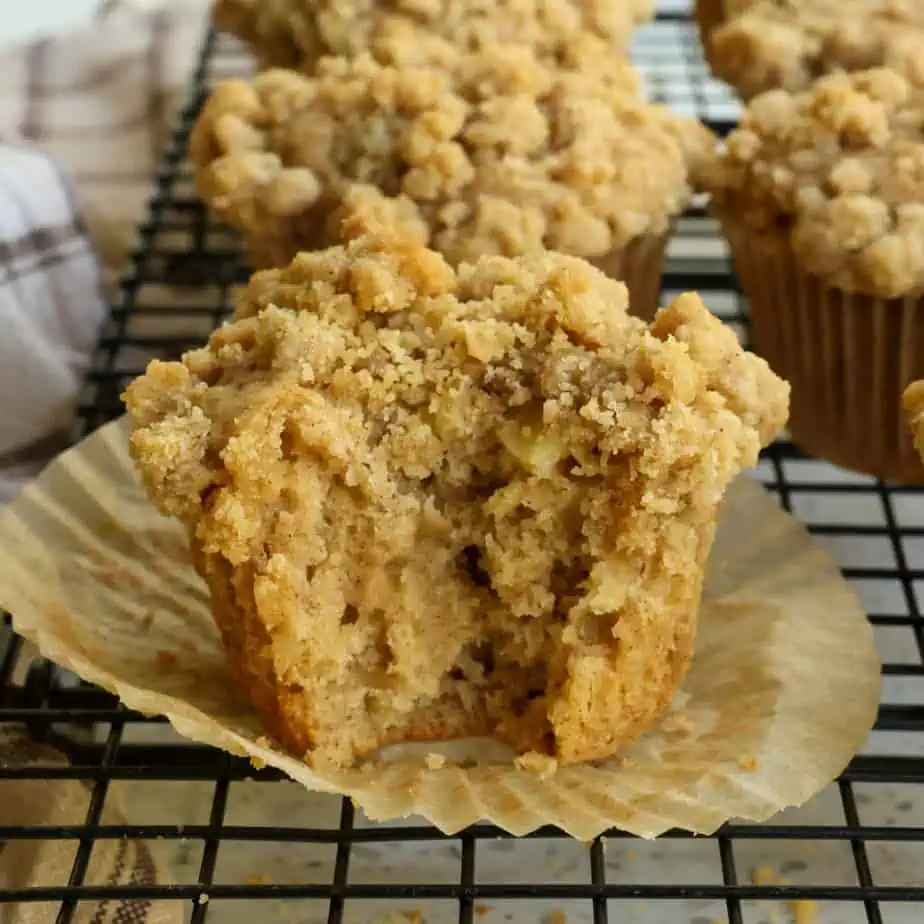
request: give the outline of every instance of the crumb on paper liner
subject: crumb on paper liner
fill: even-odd
[[[518,836],[551,824],[584,841],[611,827],[649,838],[675,827],[707,835],[731,818],[761,821],[790,805],[803,803],[837,775],[864,743],[879,704],[880,672],[871,625],[829,555],[754,482],[739,477],[728,491],[707,578],[695,659],[670,712],[657,727],[607,761],[553,768],[546,761],[512,760],[512,753],[494,743],[468,742],[399,746],[352,771],[320,772],[273,747],[257,716],[229,679],[205,589],[189,562],[182,527],[158,514],[146,501],[127,452],[127,421],[111,423],[59,458],[0,515],[0,604],[13,614],[15,630],[36,643],[45,656],[118,695],[127,706],[146,714],[164,714],[182,735],[277,768],[311,790],[346,794],[374,821],[418,814],[448,834],[485,819]]]

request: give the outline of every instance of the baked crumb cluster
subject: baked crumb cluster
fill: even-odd
[[[624,62],[607,58],[613,80],[601,80],[601,74],[541,63],[526,46],[490,45],[475,53],[452,52],[441,67],[398,67],[381,64],[368,55],[325,59],[313,78],[282,70],[265,71],[251,82],[231,81],[218,87],[199,118],[190,144],[201,195],[222,220],[244,232],[262,265],[283,265],[300,250],[336,242],[339,219],[359,203],[418,231],[453,264],[485,254],[514,255],[545,247],[584,257],[598,257],[642,234],[663,233],[691,196],[691,180],[714,153],[714,140],[705,127],[641,100],[633,70]]]
[[[907,420],[913,436],[915,447],[924,461],[924,380],[919,380],[909,385],[904,392],[902,401]]]
[[[885,66],[921,71],[924,60],[924,6],[917,0],[748,0],[738,0],[726,12],[727,22],[710,35],[710,61],[716,75],[732,84],[746,98],[773,87],[796,91],[805,88],[820,75],[840,71],[853,71]]]
[[[627,314],[627,290],[581,260],[547,252],[517,259],[490,257],[454,270],[439,254],[389,231],[370,234],[356,220],[346,223],[346,245],[299,255],[289,267],[257,273],[241,296],[233,319],[181,362],[154,362],[125,394],[134,429],[130,447],[157,507],[185,522],[237,675],[286,745],[314,761],[347,764],[387,742],[484,734],[567,762],[605,756],[660,715],[689,662],[703,572],[723,489],[779,431],[787,414],[788,388],[692,295],[682,295],[649,326]]]
[[[418,41],[427,36],[438,37],[458,49],[475,49],[485,42],[514,41],[530,46],[540,55],[557,55],[563,45],[583,36],[599,38],[608,54],[626,52],[635,24],[652,17],[653,0],[453,0],[258,0],[217,0],[213,14],[217,25],[246,41],[264,65],[312,71],[318,58],[328,54],[350,56],[375,49],[396,34],[414,33]],[[388,63],[406,64],[406,60],[393,60],[385,48]],[[405,45],[405,50],[413,51],[413,45]]]
[[[806,270],[841,289],[882,297],[896,297],[919,292],[924,284],[924,88],[891,70],[877,69],[819,79],[810,90],[794,95],[778,89],[753,99],[738,127],[728,136],[724,152],[714,167],[708,184],[713,189],[713,206],[735,223],[747,226],[750,232],[772,236],[788,232],[796,255]]]

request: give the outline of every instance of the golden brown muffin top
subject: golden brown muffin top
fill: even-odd
[[[156,361],[126,391],[126,402],[136,427],[131,445],[152,496],[162,510],[191,524],[208,551],[218,551],[233,563],[262,555],[267,531],[277,527],[282,493],[304,464],[386,508],[411,504],[420,510],[472,499],[485,471],[533,479],[564,472],[576,480],[616,476],[647,481],[653,493],[641,502],[664,506],[666,496],[689,493],[715,504],[728,480],[777,434],[787,415],[788,388],[761,359],[743,350],[732,333],[691,294],[681,296],[649,326],[628,314],[628,290],[583,261],[551,252],[518,258],[488,257],[454,270],[435,252],[385,230],[371,234],[353,221],[360,235],[342,246],[299,254],[287,268],[257,272],[242,293],[232,320],[214,332],[207,345],[170,364]],[[287,524],[305,540],[308,524]]]
[[[711,61],[716,74],[734,86],[747,98],[766,90],[779,88],[795,91],[805,88],[819,75],[843,70],[852,71],[882,66],[919,67],[924,54],[924,8],[918,0],[754,0],[739,1],[727,13],[728,21],[710,35]]]
[[[727,138],[724,152],[713,167],[710,180],[715,208],[757,235],[789,232],[795,252],[805,269],[837,287],[881,297],[896,297],[918,292],[924,285],[924,88],[891,70],[876,69],[847,75],[832,75],[819,80],[811,90],[792,95],[780,89],[755,97],[738,126]]]
[[[428,33],[445,40],[458,49],[478,47],[485,42],[514,40],[533,47],[540,55],[557,54],[562,42],[567,42],[585,33],[603,39],[609,52],[626,50],[635,24],[652,17],[652,0],[456,0],[265,0],[218,0],[213,10],[216,23],[251,44],[265,65],[313,69],[317,58],[328,54],[354,56],[378,46],[385,35],[412,30],[420,37]],[[396,63],[389,56],[386,63]]]
[[[543,64],[523,45],[492,45],[475,54],[450,51],[442,67],[392,67],[368,57],[325,59],[313,78],[282,70],[266,71],[251,82],[232,81],[219,86],[208,102],[193,133],[191,156],[199,169],[198,184],[205,200],[228,223],[256,235],[277,230],[280,220],[318,210],[302,223],[318,235],[317,245],[337,240],[324,215],[350,198],[403,197],[395,208],[429,235],[429,242],[453,263],[487,253],[516,254],[544,247],[582,256],[598,257],[642,234],[663,232],[691,196],[691,176],[713,153],[713,138],[701,125],[641,100],[635,74],[627,64],[608,57],[605,64],[623,79],[620,89],[594,72]]]

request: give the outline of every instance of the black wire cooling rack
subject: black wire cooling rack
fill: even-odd
[[[347,800],[312,794],[228,755],[183,741],[165,723],[129,712],[107,695],[33,655],[5,621],[0,625],[0,731],[14,727],[62,752],[70,763],[0,767],[0,788],[28,780],[47,786],[69,780],[83,793],[78,818],[58,826],[16,827],[0,816],[0,922],[19,922],[40,908],[56,922],[102,921],[99,900],[137,899],[116,921],[127,924],[157,910],[169,921],[221,924],[380,922],[570,922],[664,924],[911,924],[924,921],[924,628],[919,599],[924,579],[924,492],[892,487],[805,458],[784,441],[766,451],[755,473],[834,553],[871,614],[884,663],[884,692],[875,732],[841,778],[808,804],[765,825],[729,824],[713,838],[692,838],[677,831],[649,844],[613,831],[591,845],[580,845],[551,829],[517,841],[484,824],[448,839],[419,821],[387,826],[368,823]],[[247,71],[246,55],[226,40],[209,36],[193,81],[193,96],[168,152],[117,305],[104,331],[81,402],[77,437],[121,413],[119,392],[151,356],[172,357],[200,342],[228,311],[233,287],[248,275],[235,235],[211,223],[196,200],[184,155],[188,132],[208,87],[217,77]],[[641,30],[633,54],[651,93],[725,131],[738,114],[732,96],[706,76],[695,31],[677,10]],[[698,289],[715,312],[747,336],[746,314],[719,238],[701,209],[687,214],[670,251],[664,291]],[[170,877],[165,882],[142,876],[120,887],[94,880],[92,858],[101,843],[128,838],[143,842]],[[66,845],[69,871],[22,887],[3,877],[3,854],[14,845],[41,840]],[[119,800],[126,822],[112,824],[106,807]]]

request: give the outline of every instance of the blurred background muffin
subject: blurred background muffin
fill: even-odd
[[[587,33],[603,39],[610,53],[626,53],[635,25],[653,16],[653,0],[443,0],[242,0],[218,0],[212,12],[216,25],[243,40],[263,67],[285,67],[311,72],[319,58],[327,54],[354,55],[373,48],[384,33],[412,24],[435,36],[446,39],[459,49],[476,47],[486,41],[513,40],[533,47],[541,55],[553,53],[558,45]]]
[[[876,69],[821,78],[805,92],[770,91],[752,100],[738,128],[730,134],[707,182],[713,194],[712,209],[721,222],[750,308],[755,347],[793,387],[790,428],[794,441],[810,454],[857,471],[899,481],[924,482],[924,472],[901,413],[902,389],[924,375],[924,94],[922,86],[891,70]]]
[[[718,0],[697,0],[695,12],[706,56],[714,74],[734,87],[745,100],[774,87],[794,91],[805,89],[816,77],[841,71],[854,71],[883,66],[922,69],[924,58],[924,5],[917,0]]]
[[[400,223],[455,264],[486,254],[517,255],[546,248],[586,258],[628,283],[637,312],[652,315],[659,296],[663,250],[673,221],[690,200],[696,177],[715,150],[713,136],[699,124],[642,100],[633,68],[605,54],[598,68],[545,64],[527,46],[494,44],[469,53],[444,48],[440,64],[406,67],[383,65],[369,56],[322,59],[315,77],[279,70],[265,71],[251,82],[233,81],[220,85],[207,103],[192,134],[191,153],[202,198],[218,217],[243,233],[256,267],[284,265],[299,251],[335,242],[343,214],[373,209],[382,221]]]

